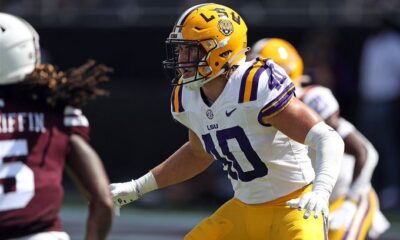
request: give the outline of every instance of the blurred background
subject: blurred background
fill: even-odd
[[[187,130],[171,118],[169,100],[172,87],[164,76],[161,63],[165,56],[164,42],[178,17],[187,7],[206,1],[150,0],[0,0],[0,11],[22,16],[38,30],[43,51],[44,62],[50,62],[62,69],[80,65],[90,58],[115,68],[111,81],[103,86],[112,92],[110,96],[91,103],[84,110],[91,124],[93,145],[102,157],[111,181],[117,182],[139,177],[173,153],[187,138]],[[304,58],[306,72],[314,82],[330,87],[341,104],[341,115],[348,119],[368,137],[380,153],[380,160],[373,177],[373,184],[379,195],[383,211],[389,216],[393,226],[385,239],[400,239],[399,215],[400,205],[399,153],[400,71],[400,0],[235,0],[225,1],[214,1],[231,7],[241,14],[249,27],[248,36],[249,47],[262,37],[280,37],[292,42]],[[117,219],[110,239],[131,239],[134,234],[141,234],[139,239],[178,239],[203,217],[208,215],[232,195],[232,189],[219,163],[215,163],[212,167],[199,176],[183,184],[149,194],[137,203],[123,209],[123,216]],[[66,178],[66,207],[63,213],[67,229],[77,240],[84,229],[79,221],[84,221],[84,217],[75,217],[83,212],[74,209],[85,204],[71,182]],[[142,219],[148,219],[148,227],[141,227]]]

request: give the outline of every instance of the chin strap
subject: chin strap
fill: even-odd
[[[232,66],[231,64],[241,55],[249,51],[250,49],[251,48],[247,47],[241,50],[237,53],[227,62],[224,65],[218,73],[213,77],[206,80],[202,82],[202,86],[203,85],[208,82],[220,76],[224,73],[230,70]],[[243,58],[239,60],[239,64],[240,64],[246,61],[244,57]]]
[[[184,86],[190,90],[195,90],[201,87],[205,84],[227,72],[232,68],[232,62],[233,62],[240,56],[245,53],[249,51],[251,49],[248,47],[245,48],[240,50],[239,52],[232,56],[230,60],[226,62],[219,72],[213,77],[203,81],[199,81],[193,80],[189,81],[186,83],[184,83]],[[192,78],[197,79],[203,77],[203,76],[198,73],[197,74],[197,75]],[[239,64],[245,62],[245,57],[244,56],[243,58],[239,60]]]
[[[225,68],[225,65],[229,65],[229,69],[231,66],[230,67],[231,63],[235,61],[237,57],[238,57],[242,54],[246,53],[246,52],[250,51],[250,47],[247,47],[241,50],[232,57],[224,66]],[[240,60],[244,62],[245,60],[244,58]]]

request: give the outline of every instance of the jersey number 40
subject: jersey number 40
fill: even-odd
[[[266,165],[262,162],[260,158],[251,146],[250,142],[242,128],[238,126],[230,128],[215,131],[218,142],[223,154],[226,158],[222,157],[218,152],[215,147],[215,145],[210,134],[201,135],[207,151],[208,152],[213,155],[215,159],[220,160],[228,172],[229,176],[233,179],[237,180],[239,179],[244,182],[248,182],[260,177],[262,177],[268,174],[268,169]],[[236,140],[240,148],[247,160],[251,165],[253,170],[248,171],[244,171],[238,162],[236,157],[234,155],[230,150],[228,144],[228,140]]]

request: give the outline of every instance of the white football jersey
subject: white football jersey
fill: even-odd
[[[299,97],[304,103],[310,107],[320,115],[322,119],[326,119],[337,111],[339,110],[339,105],[336,99],[332,93],[331,90],[325,87],[317,85],[312,85],[301,89],[300,87],[296,92]]]
[[[200,90],[192,91],[178,85],[174,88],[171,99],[171,110],[174,118],[190,129],[201,139],[204,149],[213,155],[215,159],[221,161],[235,192],[235,197],[245,203],[254,204],[270,201],[290,193],[303,187],[311,182],[315,176],[310,159],[307,154],[306,146],[294,141],[270,125],[261,124],[261,117],[270,117],[278,113],[287,106],[294,95],[294,85],[283,69],[268,59],[258,59],[241,64],[234,72],[229,79],[223,91],[211,107],[205,104]]]

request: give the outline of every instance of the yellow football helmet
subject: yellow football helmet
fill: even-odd
[[[184,84],[190,89],[197,89],[207,82],[227,72],[232,66],[237,65],[239,61],[245,60],[245,54],[247,50],[247,27],[240,15],[233,10],[225,6],[211,3],[206,3],[194,6],[188,9],[180,16],[173,29],[166,41],[167,51],[167,60],[163,61],[163,65],[166,72],[172,79],[172,84],[177,85]],[[201,56],[195,61],[189,59],[186,61],[182,60],[178,60],[179,52],[175,51],[182,45],[189,47],[194,47],[206,54]],[[185,78],[182,75],[180,69],[189,67],[195,68],[196,72],[194,76]]]
[[[294,83],[297,88],[301,85],[301,78],[302,80],[304,66],[303,65],[303,61],[299,54],[292,44],[287,41],[283,39],[277,38],[265,38],[256,42],[253,46],[251,52],[249,56],[254,58],[257,57],[269,58],[285,69],[285,70]]]

